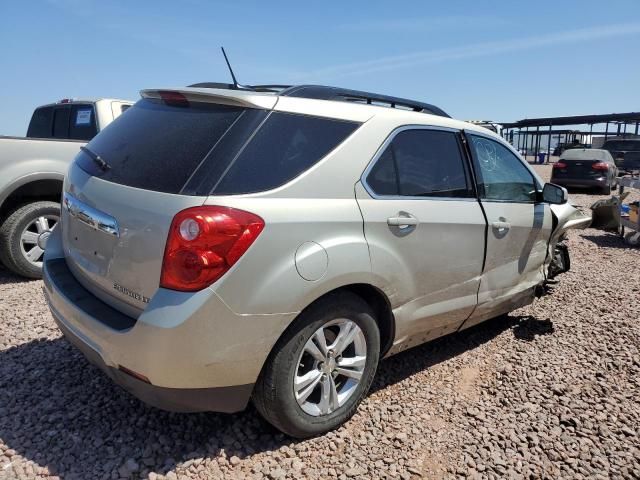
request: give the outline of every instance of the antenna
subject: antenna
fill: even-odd
[[[237,90],[240,86],[241,87],[237,81],[237,80],[231,66],[226,53],[224,47],[220,46],[225,60],[232,78],[234,86]]]

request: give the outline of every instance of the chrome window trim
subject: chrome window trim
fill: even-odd
[[[471,196],[467,197],[446,197],[435,195],[414,196],[392,195],[382,195],[375,193],[371,187],[367,183],[366,179],[373,168],[388,146],[399,133],[409,130],[430,130],[445,131],[457,134],[461,133],[460,129],[449,127],[415,124],[399,126],[391,131],[385,140],[376,152],[360,177],[360,181],[367,192],[373,199],[394,200],[422,200],[455,201],[469,201],[476,202],[479,200],[471,190]],[[472,182],[475,181],[467,175],[467,170],[464,166],[466,153],[462,149],[462,144],[460,154],[465,172],[465,177]]]

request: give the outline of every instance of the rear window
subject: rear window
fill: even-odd
[[[52,133],[53,107],[49,106],[50,107],[42,107],[35,110],[29,125],[27,133],[27,137],[36,138],[50,138]]]
[[[92,105],[73,105],[71,109],[69,129],[69,138],[77,140],[91,140],[97,133],[97,129],[94,109]]]
[[[59,107],[55,108],[54,112],[53,131],[53,138],[60,139],[69,139],[69,128],[70,112],[70,108],[65,106],[66,107]]]
[[[227,195],[258,192],[278,187],[310,168],[335,148],[358,127],[358,123],[302,115],[209,104],[191,103],[189,107],[168,105],[156,100],[144,99],[137,103],[123,116],[109,126],[87,145],[88,149],[110,165],[110,169],[103,173],[87,153],[81,152],[77,158],[78,165],[89,173],[109,181],[143,189],[191,195]]]
[[[38,138],[51,138],[63,140],[71,139],[74,140],[89,140],[95,136],[97,132],[94,108],[92,104],[64,104],[60,105],[38,108],[34,113],[27,132],[27,137]]]
[[[170,193],[179,193],[186,181],[211,149],[242,112],[243,108],[206,104],[192,104],[188,107],[172,106],[150,99],[143,99],[128,110],[127,114],[120,117],[97,135],[87,146],[89,150],[102,158],[111,168],[105,172],[100,171],[89,155],[83,152],[77,156],[78,165],[89,173],[100,177],[105,180],[133,187]]]
[[[560,159],[565,160],[598,160],[605,161],[609,160],[610,156],[609,152],[607,150],[597,149],[573,149],[565,151],[561,156]]]

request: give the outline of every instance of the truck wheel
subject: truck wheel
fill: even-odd
[[[265,365],[254,390],[253,401],[257,409],[267,421],[283,432],[293,437],[304,438],[318,435],[338,427],[354,414],[358,405],[369,389],[375,373],[379,357],[380,340],[378,327],[370,307],[358,296],[344,291],[326,297],[310,307],[301,314],[277,343]]]
[[[49,232],[59,220],[60,214],[60,206],[57,202],[45,201],[38,201],[20,206],[8,215],[0,227],[0,257],[4,265],[15,273],[24,277],[36,279],[42,277],[42,266],[44,250],[38,246],[37,239],[45,232]]]

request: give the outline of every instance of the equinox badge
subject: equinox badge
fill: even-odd
[[[130,290],[114,282],[113,287],[116,290],[128,296],[144,303],[149,303],[150,300],[149,297],[144,296],[136,292]]]

